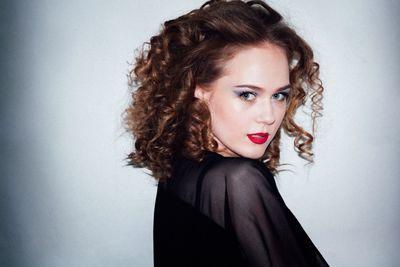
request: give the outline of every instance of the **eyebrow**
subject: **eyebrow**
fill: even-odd
[[[261,91],[264,89],[262,88],[257,86],[244,84],[242,85],[237,85],[233,87],[238,88],[250,88],[257,91]],[[273,91],[278,92],[283,91],[287,89],[291,89],[291,85],[289,84],[284,86],[283,86],[276,89]]]

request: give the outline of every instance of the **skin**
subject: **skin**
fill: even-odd
[[[195,97],[205,101],[211,114],[212,133],[218,144],[218,153],[227,157],[244,157],[258,159],[264,155],[265,151],[278,130],[285,115],[288,102],[287,98],[290,92],[289,81],[289,64],[284,50],[276,45],[265,43],[261,45],[248,47],[238,51],[233,58],[227,61],[224,67],[223,75],[213,82],[207,87],[197,86],[195,90]],[[248,138],[248,134],[260,133],[259,132],[269,133],[268,141],[262,144],[255,144]]]

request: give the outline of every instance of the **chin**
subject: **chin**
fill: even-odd
[[[243,157],[254,159],[259,159],[264,155],[265,151],[265,150],[255,150],[251,151],[244,151],[243,153],[239,154]]]

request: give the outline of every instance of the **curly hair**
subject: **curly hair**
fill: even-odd
[[[294,137],[294,146],[299,155],[311,162],[313,161],[312,143],[313,144],[316,119],[321,116],[323,87],[319,77],[319,65],[314,61],[313,52],[309,45],[283,20],[282,16],[263,1],[216,0],[206,2],[203,6],[175,19],[165,22],[159,34],[152,37],[143,47],[136,58],[134,66],[128,76],[132,92],[132,101],[126,110],[124,120],[127,129],[135,138],[134,149],[127,157],[128,165],[148,168],[157,180],[166,179],[171,176],[174,153],[181,153],[187,157],[200,162],[206,151],[217,151],[217,144],[211,133],[211,117],[207,106],[193,95],[197,85],[207,86],[222,75],[224,63],[234,56],[236,52],[246,47],[253,46],[267,42],[281,47],[286,53],[289,63],[291,92],[285,117],[276,135],[260,159],[272,173],[277,173],[279,165],[281,127],[289,136]],[[307,104],[309,99],[311,109],[312,133],[308,132],[294,121],[295,113],[300,106]]]

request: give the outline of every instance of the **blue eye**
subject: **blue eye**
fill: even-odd
[[[255,99],[256,95],[256,93],[249,91],[242,91],[244,92],[239,92],[238,95],[242,100],[246,101],[250,101]]]
[[[272,95],[273,98],[278,101],[286,101],[288,99],[289,93],[284,91],[281,92],[277,93],[276,93]]]

